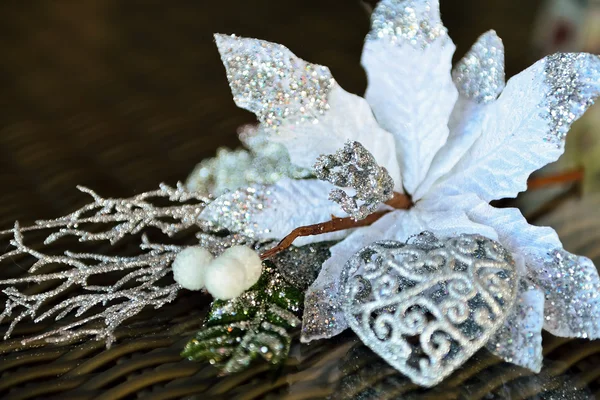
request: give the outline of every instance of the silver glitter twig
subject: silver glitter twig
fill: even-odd
[[[112,244],[128,235],[134,235],[149,227],[156,228],[168,236],[192,227],[203,228],[197,217],[209,200],[184,189],[179,183],[175,189],[162,184],[158,190],[140,194],[128,199],[105,199],[88,189],[79,189],[91,195],[94,201],[67,216],[52,220],[39,221],[28,227],[21,227],[17,222],[12,230],[5,231],[0,234],[13,234],[9,244],[14,248],[0,255],[0,262],[14,262],[15,257],[29,256],[34,259],[26,276],[0,281],[0,286],[9,286],[2,290],[6,297],[3,311],[0,315],[0,322],[11,320],[3,339],[8,339],[19,322],[29,318],[36,323],[50,318],[60,320],[68,316],[75,317],[73,321],[36,336],[23,339],[23,343],[41,340],[52,342],[63,342],[76,340],[90,336],[97,340],[105,340],[108,347],[114,342],[116,328],[127,319],[137,314],[147,306],[158,308],[175,299],[180,286],[173,283],[159,284],[158,281],[170,273],[170,264],[182,247],[170,244],[151,243],[144,234],[139,245],[140,253],[132,256],[119,256],[68,251],[57,255],[47,254],[25,244],[24,232],[51,229],[58,230],[45,237],[44,244],[49,244],[67,236],[77,237],[80,242],[107,240]],[[119,277],[107,284],[91,284],[91,278],[109,273],[120,273]],[[151,200],[159,198],[174,203],[164,206],[154,205]],[[41,267],[54,265],[53,271],[38,273]],[[39,284],[31,292],[30,284]]]
[[[378,206],[393,197],[394,182],[385,168],[378,165],[373,155],[358,142],[354,141],[348,141],[345,146],[334,154],[322,155],[318,158],[314,168],[316,176],[320,179],[328,181],[339,187],[355,189],[355,195],[351,196],[342,189],[335,189],[330,192],[330,199],[340,205],[342,209],[356,220],[363,219],[376,210]]]

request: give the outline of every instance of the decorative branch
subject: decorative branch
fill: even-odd
[[[128,235],[135,235],[147,228],[156,228],[168,236],[192,227],[203,228],[198,216],[209,200],[185,189],[179,183],[175,189],[162,184],[158,190],[140,194],[129,199],[104,199],[89,189],[78,188],[92,196],[93,202],[66,216],[52,220],[38,221],[34,225],[22,228],[17,222],[13,229],[1,233],[14,235],[9,244],[15,248],[0,256],[0,262],[11,262],[15,256],[28,255],[35,258],[27,276],[0,281],[0,286],[9,286],[1,291],[7,296],[3,311],[0,315],[0,323],[13,317],[3,338],[9,338],[17,324],[30,317],[36,323],[50,318],[60,320],[68,316],[76,318],[73,322],[36,336],[23,339],[24,343],[42,339],[53,342],[69,341],[91,336],[98,340],[105,340],[108,348],[115,339],[114,331],[122,322],[138,313],[147,306],[158,308],[175,299],[180,286],[176,284],[159,284],[158,281],[170,272],[170,265],[181,247],[176,245],[151,243],[144,233],[141,237],[140,254],[128,257],[66,251],[61,255],[47,255],[25,244],[24,232],[51,229],[59,229],[45,237],[44,244],[52,243],[66,236],[75,236],[82,242],[107,240],[113,244]],[[106,285],[93,285],[88,282],[92,276],[121,271],[123,275],[116,281]],[[42,267],[50,264],[61,265],[67,267],[55,272],[35,274]],[[34,294],[16,287],[32,284],[44,284],[42,291]],[[175,204],[164,206],[153,205],[150,199],[161,198]],[[64,292],[78,290],[75,295],[64,297]],[[98,328],[97,321],[103,322]]]
[[[65,236],[77,236],[82,241],[90,241],[109,240],[112,245],[126,236],[136,234],[148,227],[154,227],[169,236],[199,223],[198,215],[211,200],[194,192],[187,191],[182,184],[178,183],[175,189],[161,183],[158,190],[142,193],[130,198],[122,199],[104,199],[90,189],[80,186],[76,187],[81,191],[88,194],[93,198],[94,202],[84,206],[72,213],[56,219],[36,221],[32,226],[21,228],[21,232],[44,229],[60,228],[58,231],[48,236],[43,244],[49,244]],[[87,231],[80,227],[85,224],[114,224],[110,228],[104,231],[96,232]],[[158,207],[148,201],[154,198],[161,198],[177,204],[173,206]],[[0,235],[12,232],[12,230],[0,232]],[[189,201],[196,203],[182,204]]]

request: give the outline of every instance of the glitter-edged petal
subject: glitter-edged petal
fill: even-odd
[[[226,229],[258,240],[281,239],[297,227],[329,221],[333,216],[345,217],[346,213],[335,203],[328,199],[329,192],[333,187],[330,183],[317,180],[294,180],[285,178],[270,186],[254,186],[225,194],[218,197],[203,210],[199,218],[214,224],[215,228]],[[299,238],[293,243],[297,246],[319,241],[336,240],[343,238],[348,232],[342,231],[319,235]]]
[[[557,336],[591,338],[600,338],[600,280],[597,270],[592,261],[585,257],[577,256],[565,251],[556,233],[552,228],[529,225],[518,209],[512,208],[497,209],[471,195],[467,196],[448,197],[448,202],[467,211],[469,218],[474,222],[490,226],[497,231],[500,243],[512,253],[523,258],[526,268],[520,273],[543,290],[545,296],[544,311],[544,328]]]
[[[482,134],[453,169],[433,186],[432,190],[448,195],[473,192],[486,201],[516,196],[521,191],[527,189],[527,179],[532,172],[555,160],[563,153],[565,136],[571,124],[582,115],[600,93],[600,57],[583,53],[573,54],[556,54],[545,58],[511,79],[497,101],[490,106],[484,119]]]
[[[501,40],[494,31],[489,31],[481,36],[469,51],[455,67],[452,74],[453,80],[459,91],[459,96],[451,115],[448,125],[450,133],[446,143],[435,156],[425,179],[413,195],[413,199],[417,200],[424,196],[435,182],[439,178],[451,170],[481,134],[483,120],[490,103],[494,102],[505,86],[504,59],[504,48]]]
[[[469,220],[463,211],[450,211],[432,212],[421,209],[418,205],[409,211],[400,210],[389,213],[370,226],[358,229],[341,242],[331,247],[331,257],[325,262],[317,279],[306,292],[301,341],[306,342],[313,340],[332,337],[340,333],[348,327],[341,308],[340,289],[340,274],[345,264],[350,257],[364,247],[378,240],[394,240],[404,242],[412,236],[428,230],[439,237],[447,237],[462,234],[480,234],[496,241],[497,235],[492,228],[477,224]]]
[[[547,260],[542,267],[532,272],[537,282],[542,288],[546,295],[545,318],[544,328],[556,336],[595,339],[600,338],[600,279],[596,268],[592,261],[585,257],[573,255],[559,248],[551,252],[551,259]]]
[[[293,164],[305,168],[311,168],[320,154],[333,153],[349,140],[361,142],[389,172],[394,180],[397,190],[401,190],[402,186],[392,135],[379,127],[366,100],[343,90],[335,81],[327,67],[309,63],[297,57],[284,46],[260,40],[217,34],[215,38],[227,75],[236,105],[256,114],[265,132],[273,142],[279,142],[287,148]]]
[[[372,29],[366,39],[362,59],[368,78],[368,86],[365,96],[381,126],[394,134],[405,189],[412,194],[424,177],[435,154],[445,142],[448,136],[447,122],[457,97],[457,91],[451,79],[451,60],[455,47],[449,38],[440,18],[438,0],[382,0],[372,13]]]
[[[539,289],[531,286],[524,282],[519,289],[516,302],[512,313],[507,319],[504,324],[489,341],[485,348],[506,361],[529,369],[537,373],[541,370],[543,357],[542,352],[542,341],[541,332],[543,324],[544,300],[544,293]]]

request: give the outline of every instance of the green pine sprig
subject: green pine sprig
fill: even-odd
[[[227,300],[217,300],[212,303],[211,309],[203,327],[185,347],[181,355],[191,360],[209,362],[220,367],[223,373],[230,373],[242,371],[255,361],[261,359],[275,366],[284,361],[289,353],[291,342],[290,331],[300,325],[300,313],[303,302],[303,292],[287,283],[271,262],[265,262],[261,278],[254,286],[238,298]]]

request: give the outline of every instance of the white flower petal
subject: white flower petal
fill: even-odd
[[[524,258],[527,271],[520,272],[544,291],[545,297],[544,316],[544,328],[555,335],[569,337],[600,338],[600,278],[592,261],[587,258],[574,255],[565,251],[556,233],[552,228],[531,226],[518,209],[510,208],[501,209],[495,208],[473,196],[462,196],[448,200],[467,211],[469,218],[475,222],[487,225],[495,229],[498,234],[500,243],[512,253]]]
[[[270,186],[256,186],[231,192],[220,196],[206,207],[200,214],[200,219],[213,223],[217,227],[239,233],[258,240],[281,239],[297,227],[324,222],[331,220],[332,216],[343,217],[348,216],[338,205],[328,199],[329,191],[334,187],[330,183],[318,180],[294,180],[285,178]],[[348,231],[341,231],[321,235],[298,238],[293,244],[302,245],[314,242],[340,239],[347,235]]]
[[[340,307],[340,275],[344,265],[350,257],[364,247],[378,240],[394,240],[404,242],[412,236],[425,231],[430,231],[438,237],[456,236],[460,234],[480,234],[496,241],[497,235],[493,229],[470,221],[464,212],[457,210],[440,212],[424,210],[417,206],[407,211],[403,210],[394,211],[384,216],[373,224],[367,227],[358,229],[341,242],[330,248],[331,256],[323,265],[317,280],[306,291],[302,333],[301,339],[303,342],[335,336],[348,327]]]
[[[526,283],[520,287],[513,311],[504,324],[489,341],[485,348],[504,360],[529,369],[537,373],[541,370],[543,358],[542,351],[542,341],[541,332],[543,324],[544,302],[544,293],[539,289],[530,286]]]
[[[474,193],[486,201],[514,196],[527,188],[527,179],[532,172],[555,160],[563,153],[565,136],[572,122],[578,119],[600,93],[600,57],[584,53],[574,54],[557,54],[545,58],[511,79],[497,101],[489,107],[484,121],[482,134],[455,167],[431,189],[446,194]]]
[[[340,148],[349,140],[360,142],[372,153],[379,163],[387,169],[394,181],[398,190],[402,188],[394,141],[392,135],[379,127],[366,100],[343,90],[332,77],[328,68],[307,62],[297,57],[284,46],[256,39],[249,39],[223,35],[214,35],[221,55],[236,104],[255,113],[272,141],[281,143],[287,148],[293,165],[311,169],[319,155],[333,153]]]
[[[365,96],[381,126],[394,134],[405,189],[412,194],[424,177],[435,154],[445,142],[448,136],[447,122],[457,97],[457,91],[451,79],[451,60],[455,47],[441,22],[438,0],[382,0],[372,13],[372,29],[367,37],[362,56],[362,63],[368,76],[368,86]]]
[[[439,178],[451,170],[481,134],[483,120],[490,103],[494,102],[505,86],[504,61],[504,48],[501,40],[494,31],[489,31],[481,36],[461,61],[455,66],[452,75],[459,92],[459,96],[451,115],[448,125],[450,133],[445,144],[436,154],[426,177],[413,195],[413,200],[417,200],[423,197],[435,182]]]

